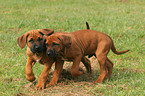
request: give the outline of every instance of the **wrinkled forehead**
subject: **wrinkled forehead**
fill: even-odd
[[[46,43],[50,43],[59,41],[58,36],[53,35],[49,36],[46,40]]]
[[[38,30],[30,30],[32,31],[28,31],[30,32],[29,37],[29,38],[38,39],[38,37],[42,38],[42,36],[39,32]]]

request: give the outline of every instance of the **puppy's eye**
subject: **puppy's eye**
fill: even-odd
[[[34,41],[32,37],[29,41],[29,42],[33,42]]]
[[[52,44],[54,45],[52,46],[56,46],[60,44],[53,42]]]
[[[38,41],[44,40],[43,39],[43,38],[38,37]]]

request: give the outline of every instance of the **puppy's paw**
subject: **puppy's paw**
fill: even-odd
[[[76,72],[72,71],[71,70],[71,74],[76,77],[77,77],[83,74],[83,72],[81,71]]]
[[[26,74],[26,79],[31,82],[33,82],[36,78],[35,79],[34,75],[29,76],[27,75]]]
[[[98,83],[102,83],[104,81],[98,80],[92,82],[95,84]]]
[[[37,90],[38,89],[39,90],[43,90],[45,88],[45,84],[38,83],[35,88]]]
[[[51,82],[45,86],[48,87],[53,86],[57,84],[57,82]]]

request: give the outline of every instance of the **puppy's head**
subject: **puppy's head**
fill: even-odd
[[[70,36],[62,35],[58,35],[54,34],[46,38],[46,40],[45,44],[47,49],[46,54],[48,56],[54,58],[58,55],[60,51],[62,51],[66,46],[67,48],[71,46],[71,37]]]
[[[24,48],[26,44],[27,44],[30,49],[33,53],[40,53],[43,49],[44,44],[45,40],[44,34],[45,35],[47,35],[48,36],[54,33],[55,32],[51,29],[40,29],[36,30],[32,30],[28,32],[27,32],[21,36],[17,39],[18,45],[22,48]]]

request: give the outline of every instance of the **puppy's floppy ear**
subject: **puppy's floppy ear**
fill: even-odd
[[[17,39],[18,45],[22,48],[24,48],[26,44],[27,40],[28,35],[29,37],[29,32],[28,32],[24,34],[18,38]]]
[[[52,29],[38,29],[38,30],[41,35],[47,35],[48,36],[54,33],[54,30]]]
[[[66,47],[70,47],[72,42],[72,41],[70,36],[62,35],[57,38],[62,42],[62,44]]]

